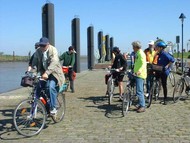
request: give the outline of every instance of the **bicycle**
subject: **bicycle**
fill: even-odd
[[[175,85],[175,77],[173,73],[173,71],[170,71],[169,75],[168,76],[170,84],[171,82],[172,87],[176,86]]]
[[[156,101],[158,100],[160,93],[161,87],[161,83],[160,78],[157,77],[157,74],[163,71],[163,67],[161,66],[156,65],[152,64],[149,69],[150,71],[151,76],[152,74],[151,85],[149,96],[148,98],[151,98],[149,99],[150,101],[148,106],[149,108],[151,104],[153,99]]]
[[[133,72],[129,71],[127,71],[128,81],[126,82],[126,86],[124,90],[124,93],[122,103],[122,115],[125,116],[126,116],[128,112],[131,105],[135,102],[135,103],[137,102],[136,89],[136,85],[135,74],[134,76]],[[145,96],[145,104],[147,105],[145,105],[148,109],[150,106],[150,98],[146,98]],[[145,88],[145,80],[144,82],[144,90]]]
[[[108,103],[110,106],[112,102],[113,94],[116,86],[117,87],[118,86],[118,82],[116,78],[113,78],[113,73],[117,72],[116,69],[109,69],[109,74],[107,74],[108,78],[107,83],[107,93],[105,94],[108,94]]]
[[[183,73],[181,74],[177,73],[180,75],[181,75],[181,76],[177,82],[173,91],[173,100],[175,104],[177,102],[181,99],[186,99],[190,94],[190,87],[189,89],[190,84],[189,86],[190,81],[190,77],[188,76],[188,72],[190,72],[186,70],[189,70],[189,67],[185,67],[185,69]],[[182,95],[184,88],[186,88],[185,94]]]
[[[51,115],[49,109],[49,97],[46,90],[48,88],[43,85],[45,85],[47,81],[43,80],[40,79],[40,75],[39,77],[32,74],[27,74],[26,76],[22,78],[22,83],[21,85],[25,87],[32,87],[32,90],[29,98],[22,101],[17,105],[14,111],[13,117],[13,121],[15,128],[18,132],[19,133],[24,136],[29,137],[39,134],[44,127],[46,123],[48,113],[49,115],[55,123],[57,123],[63,120],[65,113],[65,108],[66,110],[65,103],[65,93],[64,95],[62,90],[58,92],[57,99],[57,112],[55,115]],[[36,96],[35,92],[38,84],[43,87],[40,93],[39,98],[37,98],[37,94]],[[65,86],[64,88],[62,87],[63,91],[64,90]]]

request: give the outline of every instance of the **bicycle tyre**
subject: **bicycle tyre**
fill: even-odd
[[[107,84],[108,88],[107,87],[108,90],[108,104],[111,105],[113,96],[114,88],[114,83],[113,79],[112,79],[108,81],[108,86]]]
[[[184,89],[184,82],[186,82],[182,79],[179,79],[176,85],[175,86],[174,90],[173,91],[173,99],[174,103],[175,103],[181,99],[182,97],[182,93]]]
[[[52,120],[56,123],[57,123],[63,120],[63,119],[65,115],[66,106],[65,99],[65,94],[61,93],[58,93],[57,100],[58,107],[57,108],[57,113],[54,115],[52,115]]]
[[[124,93],[122,103],[122,115],[125,117],[127,114],[128,113],[131,102],[130,97],[131,97],[131,93],[129,89],[130,88],[127,88]]]
[[[169,80],[173,88],[175,85],[175,77],[173,73],[174,72],[170,72],[168,76],[169,76]]]
[[[14,111],[13,117],[13,121],[15,129],[19,132],[17,133],[19,133],[24,136],[29,137],[39,134],[43,128],[44,128],[47,117],[47,115],[45,107],[41,102],[40,100],[36,99],[37,101],[35,102],[37,106],[33,107],[32,108],[34,101],[33,99],[27,99],[22,101],[17,105],[17,106]],[[36,109],[32,110],[33,112],[37,112],[32,116],[31,114],[31,109],[34,108]]]
[[[160,86],[158,81],[157,80],[153,80],[151,89],[150,90],[150,95],[152,99],[151,100],[151,104],[153,99],[156,101],[157,100],[159,96]],[[150,107],[150,106],[149,105],[149,107]]]

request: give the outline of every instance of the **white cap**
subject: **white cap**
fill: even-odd
[[[154,41],[152,40],[150,40],[148,44],[150,45],[154,45]]]

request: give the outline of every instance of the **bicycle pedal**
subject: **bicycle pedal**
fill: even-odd
[[[33,122],[30,124],[30,127],[34,127],[36,124],[37,123]]]
[[[26,111],[26,108],[23,108],[21,112],[22,116]]]

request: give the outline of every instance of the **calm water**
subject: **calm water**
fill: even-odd
[[[13,90],[21,87],[20,84],[21,78],[24,74],[27,69],[28,63],[26,62],[0,62],[0,93],[1,93]],[[80,67],[81,71],[87,70],[87,63],[86,59],[83,59],[82,58]]]

